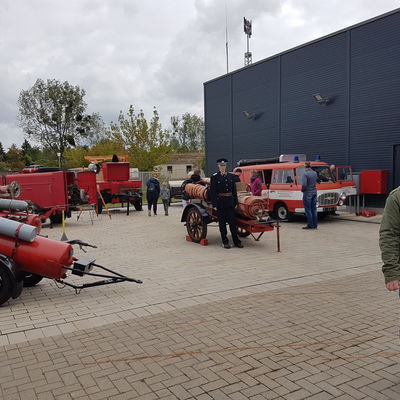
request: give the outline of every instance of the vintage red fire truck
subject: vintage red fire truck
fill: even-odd
[[[262,192],[261,196],[266,200],[268,210],[273,212],[275,217],[281,220],[286,220],[291,218],[294,213],[305,213],[304,206],[302,201],[301,182],[304,171],[304,164],[307,157],[303,154],[296,155],[292,154],[281,155],[279,158],[267,159],[245,160],[239,161],[238,165],[242,170],[241,181],[251,184],[251,170],[258,171],[262,179]],[[357,193],[356,185],[353,179],[351,166],[335,166],[332,168],[328,163],[320,161],[310,161],[313,170],[317,171],[318,177],[317,191],[318,193],[318,200],[317,211],[321,217],[334,213],[338,209],[342,208],[347,198]]]

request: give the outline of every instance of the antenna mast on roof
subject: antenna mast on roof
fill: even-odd
[[[244,55],[244,65],[246,66],[252,63],[252,54],[249,50],[249,38],[251,37],[252,33],[252,22],[251,20],[247,20],[244,16],[244,32],[247,36],[247,51]]]
[[[229,67],[228,58],[229,57],[228,50],[228,21],[227,8],[227,4],[226,0],[225,1],[225,7],[226,25],[226,29],[225,33],[226,39],[226,69],[227,75],[229,71]]]

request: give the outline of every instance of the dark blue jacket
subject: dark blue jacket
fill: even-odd
[[[160,184],[157,178],[151,177],[147,182],[146,184],[147,188],[147,194],[154,193],[154,195],[158,197],[160,194]],[[152,188],[154,188],[154,190],[149,190]]]

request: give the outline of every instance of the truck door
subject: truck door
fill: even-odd
[[[261,174],[262,180],[262,190],[261,195],[264,197],[269,197],[269,189],[271,184],[272,178],[272,169],[265,169],[264,171],[263,169]]]

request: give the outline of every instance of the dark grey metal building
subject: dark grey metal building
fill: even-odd
[[[351,165],[354,171],[369,169],[389,169],[389,189],[400,184],[400,8],[388,13],[279,54],[205,83],[204,87],[207,173],[215,171],[215,160],[226,156],[234,166],[239,159],[272,157],[284,153],[305,153],[311,161],[318,153],[322,160],[340,165]],[[317,102],[313,95],[317,93],[331,101],[326,104]]]

